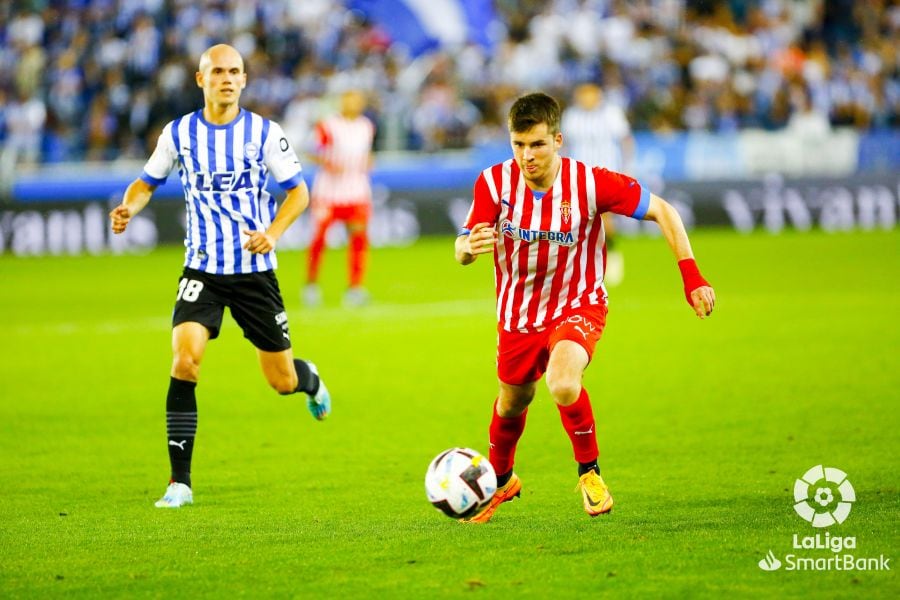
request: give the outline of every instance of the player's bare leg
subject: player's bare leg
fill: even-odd
[[[490,430],[490,446],[489,459],[497,474],[497,489],[489,504],[466,522],[485,523],[489,521],[500,504],[510,501],[520,496],[522,484],[520,479],[513,471],[514,456],[517,443],[524,429],[527,413],[527,409],[534,397],[536,388],[536,381],[520,385],[507,384],[501,381],[498,398],[495,403]]]
[[[307,408],[316,420],[323,420],[329,415],[331,408],[331,402],[330,395],[324,383],[319,377],[317,367],[313,363],[299,359],[294,359],[291,348],[281,351],[271,352],[257,349],[261,369],[269,385],[279,393],[285,395],[302,392],[307,394]]]
[[[173,361],[171,371],[171,376],[181,380],[196,383],[199,378],[199,369],[209,338],[209,330],[202,324],[195,322],[185,322],[173,327],[172,339]]]
[[[298,384],[298,375],[294,364],[292,350],[288,349],[283,351],[273,352],[258,350],[257,351],[262,372],[270,386],[280,394],[290,394],[296,391]]]
[[[185,322],[173,327],[172,338],[173,359],[166,408],[168,452],[170,460],[171,471],[170,482],[164,495],[155,505],[161,508],[177,508],[193,502],[190,474],[193,448],[197,429],[197,408],[195,390],[199,375],[200,366],[210,335],[209,330],[202,324],[195,322]]]
[[[505,383],[501,381],[499,384],[499,394],[497,402],[497,411],[499,415],[504,418],[513,418],[524,414],[534,397],[536,390],[536,382],[532,382],[521,385],[514,385]]]
[[[344,304],[351,307],[359,307],[369,303],[369,294],[363,286],[363,281],[365,273],[368,247],[367,220],[352,220],[347,222],[347,231],[349,240],[348,249],[348,260],[349,286],[344,298]]]
[[[546,376],[546,382],[552,397],[559,406],[569,406],[576,403],[582,390],[582,381],[583,373],[589,362],[588,352],[579,344],[571,340],[563,339],[554,345],[549,358]]]
[[[588,352],[579,344],[566,338],[556,343],[551,352],[546,377],[548,388],[558,407],[563,425],[572,443],[575,457],[579,465],[579,479],[578,488],[581,492],[585,511],[592,516],[608,512],[613,507],[613,500],[599,472],[595,422],[589,398],[582,385],[583,373],[589,362]]]

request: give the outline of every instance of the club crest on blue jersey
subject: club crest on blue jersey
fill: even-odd
[[[239,172],[233,172],[229,171],[209,173],[205,172],[199,172],[195,173],[195,187],[197,191],[204,192],[232,192],[240,190],[252,188],[251,173],[250,169]]]
[[[244,155],[247,159],[251,160],[255,160],[259,155],[260,148],[259,145],[253,142],[249,142],[244,145]]]
[[[510,220],[504,219],[500,225],[500,230],[503,235],[514,240],[520,240],[528,243],[545,241],[559,245],[568,246],[572,246],[576,243],[572,231],[534,230],[515,227]]]

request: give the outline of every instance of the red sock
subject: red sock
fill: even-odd
[[[366,252],[368,244],[366,229],[363,229],[350,233],[349,248],[349,267],[350,287],[356,287],[361,285],[365,275],[366,259]]]
[[[589,398],[586,391],[583,387],[576,402],[568,406],[557,405],[563,426],[572,443],[576,461],[580,463],[588,463],[596,460],[599,454],[596,437],[595,423]]]
[[[498,415],[495,401],[492,420],[490,426],[490,441],[489,460],[497,475],[504,474],[512,470],[517,443],[524,430],[527,414],[527,410],[517,417],[504,418]]]
[[[316,220],[315,227],[315,233],[308,249],[307,283],[316,283],[323,252],[325,247],[326,235],[330,222],[326,220]]]

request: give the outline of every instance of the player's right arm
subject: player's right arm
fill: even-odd
[[[457,262],[463,265],[468,265],[475,261],[478,255],[493,252],[494,246],[497,241],[497,235],[495,227],[489,223],[484,222],[475,224],[471,230],[467,233],[462,233],[457,237],[455,245],[455,255]]]
[[[172,135],[172,123],[168,123],[164,128],[158,139],[156,148],[146,164],[140,177],[132,182],[125,191],[122,202],[109,213],[112,231],[117,234],[123,233],[126,229],[130,219],[143,210],[150,200],[155,189],[164,182],[178,160],[178,153]]]
[[[495,225],[499,214],[498,202],[493,198],[486,180],[483,172],[476,181],[473,191],[473,202],[467,217],[466,223],[455,241],[455,260],[462,265],[468,265],[475,261],[478,255],[493,252],[498,237]]]
[[[122,203],[114,208],[109,214],[113,233],[118,234],[123,233],[126,229],[130,219],[142,210],[149,202],[153,193],[156,188],[140,178],[133,181],[126,190]]]

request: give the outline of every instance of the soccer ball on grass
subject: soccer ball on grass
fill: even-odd
[[[485,506],[491,499],[496,491],[496,473],[488,460],[474,449],[456,447],[441,452],[430,464],[426,472],[425,485],[428,500],[439,510],[451,518],[462,519],[472,516]]]

